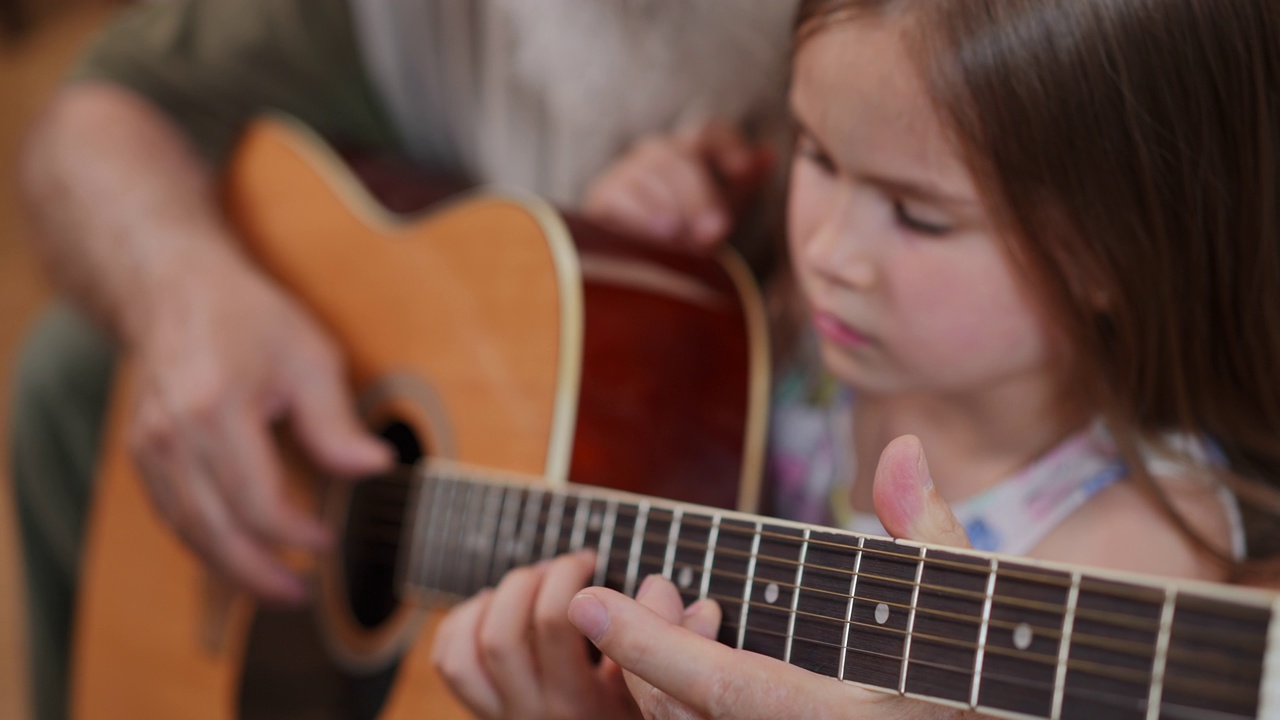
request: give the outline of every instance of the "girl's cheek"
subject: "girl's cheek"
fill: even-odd
[[[791,177],[787,219],[788,239],[794,256],[798,256],[807,241],[812,238],[821,225],[828,206],[831,192],[831,181],[822,177],[813,169],[804,167],[798,159],[793,166]]]

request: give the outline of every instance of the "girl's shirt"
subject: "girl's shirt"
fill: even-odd
[[[849,498],[855,464],[852,446],[853,393],[824,372],[796,368],[786,373],[776,387],[771,430],[770,467],[778,516],[817,525],[840,527],[860,533],[887,535],[875,515],[853,511]],[[952,504],[952,510],[965,529],[975,549],[1024,556],[1065,519],[1106,488],[1126,478],[1128,471],[1103,423],[1097,422],[1069,437],[1022,470],[974,496]],[[1245,556],[1243,525],[1234,495],[1222,487],[1217,491],[1232,527],[1232,552],[1238,559]],[[1181,436],[1170,443],[1198,464],[1221,464],[1220,456],[1209,443]],[[1157,478],[1186,474],[1186,463],[1154,452],[1144,453],[1148,471]]]

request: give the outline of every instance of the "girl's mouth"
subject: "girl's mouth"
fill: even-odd
[[[814,312],[814,324],[819,333],[836,344],[848,348],[855,348],[865,346],[871,342],[871,338],[849,325],[836,318],[833,314],[819,310]]]

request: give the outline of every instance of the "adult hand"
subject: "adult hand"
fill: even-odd
[[[272,433],[273,424],[285,422],[318,469],[342,476],[360,476],[387,468],[392,460],[389,448],[366,432],[355,415],[339,350],[305,310],[231,249],[210,244],[184,259],[192,273],[174,278],[168,302],[151,310],[128,339],[128,352],[135,362],[136,378],[128,435],[130,449],[160,516],[211,566],[266,600],[297,603],[306,597],[306,584],[277,558],[274,550],[285,545],[312,551],[324,549],[333,541],[323,524],[286,501],[281,460]]]
[[[712,248],[726,238],[744,207],[755,197],[775,164],[774,154],[767,146],[753,145],[733,126],[722,122],[713,122],[673,135],[654,136],[639,143],[596,180],[588,189],[583,208],[585,216],[637,236],[671,244],[702,249]]]
[[[572,597],[587,584],[595,565],[595,553],[582,552],[507,573],[495,590],[487,590],[453,609],[436,630],[432,661],[456,696],[481,718],[579,719],[640,717],[616,664],[606,660],[594,666],[580,635],[569,623],[566,610]]]
[[[603,588],[590,588],[578,594],[569,605],[570,621],[625,670],[626,681],[645,718],[666,720],[680,718],[733,718],[739,720],[773,720],[778,717],[919,719],[956,718],[960,711],[854,687],[763,656],[721,645],[713,640],[721,615],[714,601],[700,601],[683,610],[679,593],[669,581],[657,576],[648,579],[634,601]],[[918,439],[907,435],[886,447],[877,469],[874,496],[878,514],[888,530],[896,536],[929,543],[968,546],[963,529],[934,490]]]

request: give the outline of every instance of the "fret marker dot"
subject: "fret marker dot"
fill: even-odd
[[[1033,637],[1033,633],[1031,627],[1026,623],[1021,623],[1014,629],[1013,636],[1013,641],[1016,648],[1020,650],[1026,650],[1031,644]]]
[[[773,604],[778,600],[779,594],[779,586],[775,583],[769,583],[765,589],[764,597],[767,603]]]
[[[877,623],[882,625],[887,622],[890,612],[889,607],[884,603],[879,603],[875,609],[875,619]]]
[[[677,583],[681,589],[687,589],[692,585],[693,579],[693,571],[691,567],[686,565],[681,567],[677,578]]]
[[[589,517],[588,525],[590,530],[597,531],[602,528],[603,520],[601,512],[597,510],[592,512]]]

